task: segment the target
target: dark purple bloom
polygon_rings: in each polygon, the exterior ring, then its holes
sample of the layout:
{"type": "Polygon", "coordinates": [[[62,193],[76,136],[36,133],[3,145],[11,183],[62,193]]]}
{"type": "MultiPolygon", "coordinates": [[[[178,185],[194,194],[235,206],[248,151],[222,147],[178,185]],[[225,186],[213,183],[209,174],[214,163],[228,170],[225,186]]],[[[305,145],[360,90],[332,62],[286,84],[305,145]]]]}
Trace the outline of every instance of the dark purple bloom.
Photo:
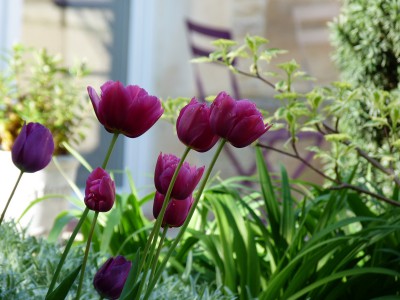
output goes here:
{"type": "Polygon", "coordinates": [[[129,85],[124,87],[122,83],[118,81],[109,81],[101,86],[101,94],[100,98],[94,89],[89,86],[87,90],[97,117],[106,130],[112,133],[120,133],[128,137],[133,138],[140,136],[152,127],[161,116],[163,112],[160,100],[156,96],[151,96],[143,89],[135,85],[129,85]]]}
{"type": "Polygon", "coordinates": [[[220,138],[212,132],[209,121],[210,113],[210,108],[204,103],[200,103],[194,97],[188,105],[187,105],[181,110],[176,123],[177,134],[180,141],[194,150],[200,152],[205,152],[211,149],[220,138]]]}
{"type": "Polygon", "coordinates": [[[118,299],[120,296],[129,273],[131,268],[132,263],[128,261],[122,256],[118,256],[114,258],[109,258],[98,271],[94,277],[93,284],[97,292],[103,297],[107,299],[118,299]]]}
{"type": "MultiPolygon", "coordinates": [[[[177,200],[173,198],[169,201],[162,223],[162,227],[166,226],[173,227],[180,227],[184,223],[186,219],[190,209],[193,203],[192,195],[191,195],[185,199],[181,200],[177,200]]],[[[164,201],[165,197],[162,193],[156,192],[153,205],[153,217],[157,218],[162,208],[164,201]]]]}
{"type": "Polygon", "coordinates": [[[27,123],[29,124],[24,124],[18,136],[15,141],[11,151],[13,163],[23,172],[34,173],[46,167],[51,161],[54,150],[54,143],[52,135],[49,129],[38,123],[27,123]]]}
{"type": "Polygon", "coordinates": [[[85,196],[84,202],[88,208],[94,211],[102,212],[106,212],[110,210],[114,204],[115,198],[115,184],[106,171],[101,168],[96,168],[89,176],[86,181],[85,196]]]}
{"type": "Polygon", "coordinates": [[[265,124],[264,125],[263,116],[254,103],[248,100],[242,100],[236,101],[225,92],[220,92],[211,105],[210,124],[214,133],[230,142],[234,147],[241,148],[249,145],[270,129],[271,125],[265,124]]]}
{"type": "MultiPolygon", "coordinates": [[[[190,166],[188,162],[184,162],[179,172],[173,188],[172,190],[171,197],[178,200],[182,200],[188,197],[193,191],[200,180],[204,171],[204,166],[199,168],[195,166],[190,166]]],[[[170,154],[164,154],[160,153],[156,164],[154,180],[156,189],[160,193],[164,195],[166,194],[170,183],[174,173],[180,161],[180,159],[174,155],[170,154]]]]}

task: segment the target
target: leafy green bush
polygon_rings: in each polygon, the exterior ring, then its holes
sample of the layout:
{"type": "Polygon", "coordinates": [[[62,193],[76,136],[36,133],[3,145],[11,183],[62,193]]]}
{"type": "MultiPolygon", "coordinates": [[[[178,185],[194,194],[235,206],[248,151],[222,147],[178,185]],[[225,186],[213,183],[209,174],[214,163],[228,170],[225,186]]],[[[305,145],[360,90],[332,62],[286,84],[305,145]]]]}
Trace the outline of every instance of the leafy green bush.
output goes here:
{"type": "Polygon", "coordinates": [[[342,72],[344,79],[358,86],[370,86],[389,91],[399,87],[400,77],[400,67],[399,63],[400,57],[400,22],[399,18],[400,4],[398,0],[344,0],[342,10],[340,16],[331,24],[332,32],[332,42],[335,48],[334,59],[342,72]]]}
{"type": "MultiPolygon", "coordinates": [[[[22,230],[17,229],[17,225],[13,223],[3,223],[0,229],[0,247],[2,250],[0,253],[0,264],[1,268],[0,279],[0,299],[9,300],[44,299],[49,285],[61,255],[61,248],[59,244],[50,243],[42,239],[29,236],[22,230]]],[[[87,272],[90,274],[84,282],[84,299],[98,299],[92,285],[91,279],[97,270],[97,260],[95,255],[90,258],[90,267],[87,272]]],[[[62,273],[64,277],[82,263],[81,260],[83,256],[83,251],[82,247],[78,246],[73,249],[62,273]]],[[[67,299],[72,299],[73,291],[67,299]]]]}

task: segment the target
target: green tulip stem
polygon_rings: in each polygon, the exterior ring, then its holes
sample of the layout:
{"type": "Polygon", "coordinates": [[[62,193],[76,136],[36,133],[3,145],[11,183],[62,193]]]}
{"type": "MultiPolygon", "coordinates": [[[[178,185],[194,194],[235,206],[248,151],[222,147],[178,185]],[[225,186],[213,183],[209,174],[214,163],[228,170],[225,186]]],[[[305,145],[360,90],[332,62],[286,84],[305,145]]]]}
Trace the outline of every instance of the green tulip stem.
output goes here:
{"type": "Polygon", "coordinates": [[[16,182],[12,191],[10,195],[6,205],[2,213],[0,220],[0,227],[2,223],[5,216],[5,214],[12,199],[14,195],[18,185],[21,179],[24,172],[22,171],[21,171],[16,182]]]}
{"type": "MultiPolygon", "coordinates": [[[[83,211],[78,223],[76,226],[67,243],[61,258],[58,264],[55,274],[54,274],[46,296],[46,298],[47,298],[54,288],[60,273],[63,265],[76,236],[85,220],[89,211],[90,210],[86,207],[84,211],[83,211]]],[[[117,139],[119,135],[118,133],[114,133],[112,140],[110,144],[106,155],[103,162],[102,167],[104,169],[106,168],[113,149],[117,139]]]]}
{"type": "Polygon", "coordinates": [[[151,268],[151,274],[149,280],[150,283],[151,281],[154,276],[156,269],[160,253],[161,253],[162,247],[168,231],[169,227],[170,226],[166,225],[163,230],[160,241],[158,245],[157,251],[153,259],[152,267],[151,268]]]}
{"type": "Polygon", "coordinates": [[[148,286],[147,291],[144,297],[144,300],[148,299],[154,287],[158,281],[169,259],[176,247],[179,242],[183,236],[188,226],[196,208],[208,180],[211,174],[211,172],[227,140],[222,139],[219,144],[212,160],[203,179],[200,187],[198,191],[194,202],[189,212],[187,217],[178,234],[174,240],[162,262],[157,271],[154,277],[150,282],[148,286]]]}
{"type": "Polygon", "coordinates": [[[82,265],[78,287],[76,297],[75,299],[78,300],[80,299],[80,296],[82,288],[84,277],[85,269],[87,261],[91,243],[96,223],[99,213],[97,210],[94,215],[94,216],[89,234],[87,241],[86,247],[83,260],[82,265]]]}
{"type": "Polygon", "coordinates": [[[55,274],[54,274],[46,296],[46,298],[47,298],[54,288],[57,280],[60,273],[65,260],[72,245],[75,239],[75,238],[81,227],[86,218],[87,214],[89,213],[89,209],[87,208],[86,207],[82,214],[78,223],[75,227],[67,243],[61,258],[58,264],[55,274]]]}
{"type": "MultiPolygon", "coordinates": [[[[142,278],[146,278],[149,268],[151,264],[151,259],[154,253],[161,225],[163,219],[169,202],[173,187],[177,178],[179,171],[191,149],[190,147],[186,147],[178,165],[173,175],[166,194],[164,200],[161,210],[158,216],[145,246],[143,258],[139,266],[138,273],[135,283],[137,281],[143,268],[145,265],[147,256],[149,257],[149,261],[144,269],[144,273],[142,278]],[[150,245],[151,248],[149,252],[150,245]]],[[[144,285],[145,280],[141,280],[138,291],[136,295],[136,299],[139,298],[144,285]]]]}
{"type": "Polygon", "coordinates": [[[106,169],[108,162],[114,147],[118,138],[119,134],[120,133],[114,133],[111,141],[106,155],[103,162],[102,167],[104,169],[106,169]]]}

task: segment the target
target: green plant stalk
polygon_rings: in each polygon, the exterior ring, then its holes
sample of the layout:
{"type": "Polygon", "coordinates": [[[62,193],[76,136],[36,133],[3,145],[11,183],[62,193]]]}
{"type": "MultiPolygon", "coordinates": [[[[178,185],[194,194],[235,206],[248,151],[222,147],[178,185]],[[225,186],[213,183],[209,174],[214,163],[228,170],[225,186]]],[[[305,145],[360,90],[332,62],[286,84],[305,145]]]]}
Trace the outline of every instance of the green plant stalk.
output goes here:
{"type": "Polygon", "coordinates": [[[115,145],[119,135],[119,133],[114,133],[111,141],[106,155],[103,162],[102,167],[104,169],[106,169],[108,162],[115,145]]]}
{"type": "Polygon", "coordinates": [[[168,252],[164,258],[156,273],[154,277],[150,282],[147,288],[147,291],[144,297],[144,300],[147,300],[160,277],[164,268],[165,268],[166,264],[172,253],[183,236],[188,226],[196,208],[208,180],[210,176],[212,170],[227,140],[222,139],[219,144],[216,152],[210,164],[196,196],[196,198],[190,210],[186,219],[174,241],[171,246],[168,252]]]}
{"type": "Polygon", "coordinates": [[[2,223],[5,216],[5,214],[12,199],[14,195],[18,185],[21,179],[24,172],[22,170],[19,175],[12,191],[10,195],[6,205],[2,213],[0,220],[0,227],[2,223]]]}
{"type": "MultiPolygon", "coordinates": [[[[46,296],[46,298],[47,298],[54,288],[59,275],[61,271],[63,265],[77,234],[79,231],[86,218],[88,213],[89,213],[89,209],[86,207],[81,216],[79,221],[69,239],[67,243],[63,253],[56,270],[55,274],[54,274],[46,296]]],[[[108,163],[110,156],[115,145],[117,139],[119,135],[118,133],[114,133],[113,138],[109,146],[109,148],[105,157],[102,165],[103,169],[105,169],[108,163]]]]}
{"type": "Polygon", "coordinates": [[[91,242],[96,224],[96,223],[99,213],[100,212],[96,211],[93,219],[92,224],[89,235],[87,241],[85,252],[83,260],[82,265],[79,282],[75,300],[79,300],[80,298],[80,296],[82,288],[84,277],[85,270],[89,252],[90,248],[91,242]]]}
{"type": "MultiPolygon", "coordinates": [[[[173,187],[177,178],[180,169],[183,163],[191,149],[190,147],[186,147],[186,148],[175,171],[173,175],[164,200],[163,205],[154,225],[147,242],[144,250],[144,254],[140,266],[139,264],[139,269],[137,273],[138,278],[136,278],[135,283],[138,279],[142,270],[145,265],[146,259],[148,255],[151,258],[153,253],[154,253],[157,241],[157,237],[161,228],[161,224],[163,219],[169,202],[173,187]],[[150,253],[148,252],[151,245],[150,253]]],[[[145,280],[141,280],[138,291],[136,295],[136,300],[139,297],[143,288],[145,280]]],[[[146,278],[149,267],[151,263],[151,259],[146,266],[142,278],[146,278]]]]}
{"type": "Polygon", "coordinates": [[[56,272],[54,274],[47,293],[45,298],[47,298],[54,288],[59,275],[61,271],[63,265],[71,247],[75,239],[75,238],[81,227],[86,218],[86,217],[89,212],[89,208],[85,208],[78,223],[75,228],[68,241],[65,248],[61,258],[57,266],[56,272]]]}
{"type": "Polygon", "coordinates": [[[151,269],[151,274],[149,279],[150,283],[151,281],[154,276],[158,261],[159,256],[161,252],[164,241],[169,228],[168,226],[165,226],[158,246],[157,251],[155,255],[152,259],[153,261],[151,269]]]}

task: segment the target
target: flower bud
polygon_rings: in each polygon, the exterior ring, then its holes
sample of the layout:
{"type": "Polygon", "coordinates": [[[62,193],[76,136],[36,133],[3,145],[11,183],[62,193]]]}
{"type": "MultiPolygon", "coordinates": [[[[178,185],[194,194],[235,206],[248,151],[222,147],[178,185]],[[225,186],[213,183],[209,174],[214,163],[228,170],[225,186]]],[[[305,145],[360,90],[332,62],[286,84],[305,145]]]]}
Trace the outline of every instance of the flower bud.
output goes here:
{"type": "MultiPolygon", "coordinates": [[[[195,166],[191,166],[186,162],[184,162],[179,172],[173,188],[172,190],[171,197],[178,200],[182,200],[188,197],[193,191],[197,185],[201,178],[204,171],[204,166],[199,168],[195,166]]],[[[180,161],[180,159],[174,155],[170,154],[164,154],[160,153],[156,164],[154,180],[156,188],[158,192],[164,195],[166,194],[170,183],[174,173],[180,161]]]]}
{"type": "Polygon", "coordinates": [[[220,92],[214,101],[211,106],[210,123],[212,129],[214,133],[230,142],[234,147],[241,148],[249,145],[270,129],[271,125],[264,124],[262,115],[254,103],[248,100],[242,100],[236,101],[225,92],[220,92]]]}
{"type": "Polygon", "coordinates": [[[122,256],[118,256],[114,258],[109,258],[98,271],[95,276],[93,282],[94,287],[101,297],[108,299],[118,299],[120,296],[130,271],[132,263],[128,261],[122,256]]]}
{"type": "Polygon", "coordinates": [[[151,96],[143,89],[135,85],[129,85],[124,87],[122,83],[118,81],[109,81],[101,86],[101,94],[100,98],[94,89],[90,85],[87,89],[97,117],[106,130],[112,133],[120,133],[128,137],[133,138],[140,136],[152,127],[161,116],[163,112],[160,100],[156,96],[151,96]]]}
{"type": "Polygon", "coordinates": [[[210,108],[204,103],[200,103],[194,97],[188,105],[187,105],[181,110],[176,123],[177,134],[180,141],[194,150],[200,152],[205,152],[211,149],[215,145],[219,138],[218,136],[213,133],[209,124],[210,108]]]}
{"type": "Polygon", "coordinates": [[[114,203],[115,199],[115,184],[106,171],[101,168],[96,168],[89,176],[86,182],[85,195],[84,201],[87,207],[91,210],[99,212],[105,212],[109,211],[112,207],[114,203]]]}
{"type": "Polygon", "coordinates": [[[50,163],[54,149],[54,143],[52,135],[49,129],[38,123],[27,123],[29,124],[24,124],[18,136],[15,141],[11,151],[13,163],[23,172],[34,173],[46,167],[50,163]]]}
{"type": "MultiPolygon", "coordinates": [[[[184,223],[186,219],[190,209],[193,203],[192,195],[191,195],[185,199],[181,200],[177,200],[173,198],[169,201],[162,223],[162,227],[168,226],[171,227],[180,227],[184,223]]],[[[156,192],[153,205],[153,217],[157,218],[162,208],[165,198],[163,194],[156,192]]]]}

